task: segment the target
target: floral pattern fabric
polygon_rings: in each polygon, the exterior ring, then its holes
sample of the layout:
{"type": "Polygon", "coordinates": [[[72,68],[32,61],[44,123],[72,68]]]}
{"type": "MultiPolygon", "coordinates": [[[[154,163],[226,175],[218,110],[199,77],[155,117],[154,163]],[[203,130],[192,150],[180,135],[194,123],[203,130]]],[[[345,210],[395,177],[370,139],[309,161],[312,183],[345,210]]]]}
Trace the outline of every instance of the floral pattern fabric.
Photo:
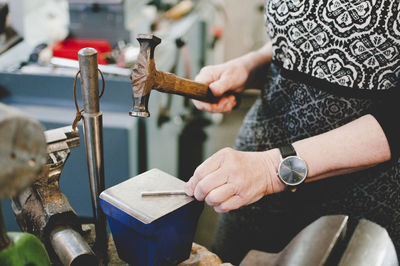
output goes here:
{"type": "Polygon", "coordinates": [[[267,29],[274,45],[274,61],[289,70],[298,71],[335,84],[357,89],[376,90],[385,90],[393,88],[399,79],[400,67],[400,1],[376,0],[357,0],[353,1],[343,0],[269,0],[266,4],[266,19],[267,29]]]}

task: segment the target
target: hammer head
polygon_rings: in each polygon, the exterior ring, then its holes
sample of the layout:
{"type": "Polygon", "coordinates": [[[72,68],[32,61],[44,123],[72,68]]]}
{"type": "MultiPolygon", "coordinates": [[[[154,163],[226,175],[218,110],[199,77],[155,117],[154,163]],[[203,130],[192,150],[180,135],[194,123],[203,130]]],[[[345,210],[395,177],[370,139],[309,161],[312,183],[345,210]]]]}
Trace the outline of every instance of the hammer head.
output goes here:
{"type": "Polygon", "coordinates": [[[132,83],[133,101],[133,107],[129,114],[136,117],[149,117],[150,113],[148,111],[148,103],[151,91],[154,84],[156,69],[154,59],[154,52],[155,48],[161,41],[161,39],[151,34],[138,34],[137,39],[140,45],[140,52],[137,60],[132,70],[131,79],[132,83]]]}

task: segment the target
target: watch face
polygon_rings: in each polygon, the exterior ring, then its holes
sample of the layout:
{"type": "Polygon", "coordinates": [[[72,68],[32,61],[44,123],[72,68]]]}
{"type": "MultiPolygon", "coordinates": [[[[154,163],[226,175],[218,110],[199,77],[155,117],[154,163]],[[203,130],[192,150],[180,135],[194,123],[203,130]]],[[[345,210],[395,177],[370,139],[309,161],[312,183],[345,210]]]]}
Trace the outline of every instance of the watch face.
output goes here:
{"type": "Polygon", "coordinates": [[[278,174],[280,178],[285,184],[293,186],[302,183],[305,179],[307,175],[307,167],[305,161],[300,158],[296,156],[289,156],[282,160],[278,168],[278,174]]]}

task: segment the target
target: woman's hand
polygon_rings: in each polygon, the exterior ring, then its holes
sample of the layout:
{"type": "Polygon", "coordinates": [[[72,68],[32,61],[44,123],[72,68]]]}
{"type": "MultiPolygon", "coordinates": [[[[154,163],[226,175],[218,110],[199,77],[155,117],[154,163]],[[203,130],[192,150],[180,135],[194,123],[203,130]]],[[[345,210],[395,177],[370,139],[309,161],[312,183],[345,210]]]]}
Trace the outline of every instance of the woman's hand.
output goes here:
{"type": "Polygon", "coordinates": [[[229,113],[237,103],[234,95],[225,96],[221,97],[225,93],[229,91],[239,93],[243,91],[246,82],[249,76],[248,70],[242,65],[241,65],[239,60],[234,60],[223,64],[204,67],[196,77],[195,81],[209,85],[209,87],[214,96],[221,98],[219,102],[214,104],[202,102],[197,100],[192,100],[197,109],[217,113],[229,113]]]}
{"type": "Polygon", "coordinates": [[[194,105],[200,110],[212,112],[227,113],[231,111],[236,104],[236,98],[234,95],[222,96],[227,92],[241,93],[252,82],[254,82],[251,77],[258,69],[262,69],[262,66],[266,66],[271,61],[272,55],[272,44],[268,41],[264,46],[257,50],[222,64],[204,67],[196,77],[195,80],[201,83],[207,84],[214,96],[221,97],[220,102],[213,104],[193,100],[194,105]]]}
{"type": "Polygon", "coordinates": [[[191,178],[185,185],[185,190],[188,195],[193,196],[200,201],[205,200],[207,204],[214,207],[215,211],[220,212],[226,212],[254,202],[266,195],[279,192],[284,190],[285,186],[280,180],[277,175],[277,165],[279,162],[279,151],[276,149],[264,152],[246,152],[236,151],[230,148],[226,148],[217,152],[196,168],[194,175],[191,178]]]}

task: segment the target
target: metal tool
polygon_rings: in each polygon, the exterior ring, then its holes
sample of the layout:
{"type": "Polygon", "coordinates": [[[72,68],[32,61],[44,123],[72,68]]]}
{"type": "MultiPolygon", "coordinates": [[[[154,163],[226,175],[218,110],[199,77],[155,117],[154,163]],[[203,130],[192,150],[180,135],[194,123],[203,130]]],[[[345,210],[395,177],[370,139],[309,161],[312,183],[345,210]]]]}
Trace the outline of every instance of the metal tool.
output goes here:
{"type": "MultiPolygon", "coordinates": [[[[3,104],[0,104],[0,190],[0,199],[12,197],[17,195],[34,181],[37,175],[41,172],[46,160],[46,147],[43,129],[39,122],[14,109],[3,104]]],[[[7,233],[5,227],[2,215],[1,204],[0,207],[0,265],[8,265],[12,266],[23,265],[50,265],[50,261],[45,248],[38,238],[31,234],[18,232],[7,233]]]]}
{"type": "Polygon", "coordinates": [[[185,191],[181,190],[177,190],[175,191],[145,191],[141,192],[141,196],[143,197],[150,196],[162,196],[179,195],[186,195],[185,191]]]}
{"type": "Polygon", "coordinates": [[[74,265],[76,266],[81,265],[86,265],[90,266],[98,265],[97,259],[89,246],[78,232],[69,226],[62,225],[57,227],[51,231],[49,240],[54,250],[62,264],[67,266],[74,265]]]}
{"type": "Polygon", "coordinates": [[[63,168],[70,153],[70,149],[80,145],[79,131],[75,131],[69,126],[46,131],[45,133],[47,144],[47,162],[41,174],[36,179],[32,186],[26,189],[20,194],[12,199],[12,207],[18,223],[22,231],[29,232],[34,234],[41,239],[48,249],[52,261],[60,261],[62,265],[75,265],[85,262],[85,265],[97,265],[97,259],[93,252],[80,233],[82,232],[81,225],[76,214],[64,194],[60,191],[59,180],[63,168]]]}
{"type": "MultiPolygon", "coordinates": [[[[129,77],[131,73],[132,72],[128,69],[112,65],[99,65],[99,68],[103,73],[108,74],[116,75],[125,77],[129,77]]],[[[79,67],[79,62],[75,60],[56,57],[52,57],[50,60],[50,63],[55,66],[71,68],[75,68],[78,69],[79,67]]]]}
{"type": "Polygon", "coordinates": [[[311,265],[316,266],[329,265],[352,266],[359,266],[363,265],[374,266],[399,266],[395,249],[393,244],[385,229],[376,224],[366,220],[361,220],[355,230],[349,243],[346,248],[345,239],[347,228],[348,217],[343,215],[334,215],[330,216],[323,216],[305,228],[279,253],[270,253],[254,250],[249,251],[239,266],[258,266],[256,265],[271,266],[280,265],[284,266],[288,265],[307,266],[311,265]]]}
{"type": "Polygon", "coordinates": [[[163,92],[182,95],[190,98],[212,103],[218,102],[220,98],[214,96],[208,86],[208,85],[177,77],[177,76],[171,73],[163,72],[156,70],[154,55],[155,48],[162,40],[152,34],[138,34],[137,40],[140,42],[140,52],[137,60],[133,68],[131,76],[133,95],[133,107],[129,114],[132,116],[145,117],[149,117],[148,104],[150,94],[153,89],[163,92]]]}
{"type": "Polygon", "coordinates": [[[107,260],[107,240],[106,217],[101,208],[99,201],[99,195],[105,188],[104,166],[103,143],[103,131],[102,114],[100,110],[99,97],[98,72],[98,66],[97,51],[92,48],[84,48],[78,52],[81,80],[81,86],[83,105],[83,116],[84,126],[85,144],[89,174],[91,193],[93,211],[95,219],[96,240],[95,245],[96,254],[102,262],[107,260]]]}
{"type": "Polygon", "coordinates": [[[359,222],[356,228],[345,251],[344,252],[338,265],[341,266],[359,265],[380,266],[398,266],[399,264],[395,248],[386,230],[381,226],[364,219],[359,222]]]}

